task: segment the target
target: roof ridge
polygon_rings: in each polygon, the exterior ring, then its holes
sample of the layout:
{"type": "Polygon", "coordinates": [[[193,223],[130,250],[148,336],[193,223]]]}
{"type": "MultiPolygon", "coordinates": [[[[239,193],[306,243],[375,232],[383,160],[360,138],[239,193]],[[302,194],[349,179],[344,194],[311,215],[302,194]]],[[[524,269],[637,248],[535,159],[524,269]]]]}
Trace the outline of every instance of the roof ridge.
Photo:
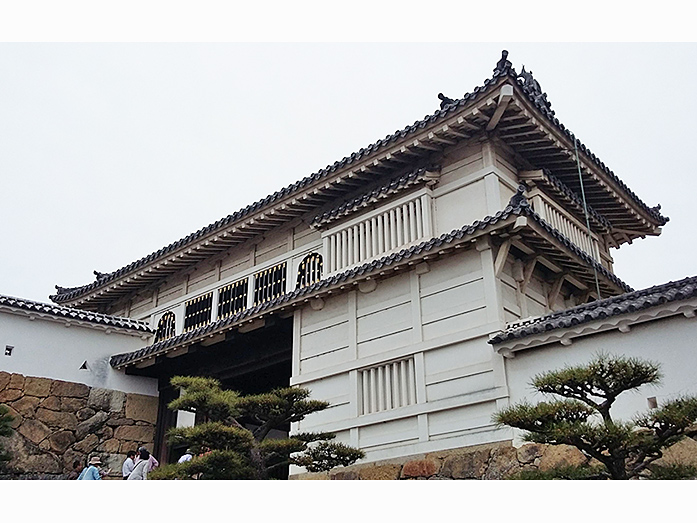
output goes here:
{"type": "Polygon", "coordinates": [[[58,317],[68,318],[92,323],[124,328],[146,332],[153,332],[148,323],[138,320],[126,317],[115,316],[97,312],[87,311],[56,304],[45,303],[32,300],[5,295],[0,294],[0,307],[4,306],[23,310],[52,315],[58,317]]]}
{"type": "Polygon", "coordinates": [[[498,344],[508,340],[520,338],[537,333],[589,322],[598,319],[644,309],[666,303],[690,298],[697,295],[697,275],[665,283],[580,305],[534,318],[526,319],[512,324],[489,340],[489,344],[498,344]]]}
{"type": "Polygon", "coordinates": [[[440,109],[391,134],[313,173],[235,212],[119,269],[108,273],[99,273],[102,277],[91,283],[75,287],[65,287],[56,286],[57,293],[49,296],[53,302],[66,301],[109,282],[134,270],[225,225],[229,224],[275,201],[307,186],[353,163],[387,145],[423,128],[463,106],[469,101],[475,98],[502,77],[511,78],[536,107],[558,128],[570,138],[577,141],[578,147],[619,184],[622,189],[656,220],[668,222],[655,208],[650,208],[611,171],[556,118],[546,97],[531,72],[524,71],[525,75],[521,80],[523,72],[519,75],[507,58],[509,52],[504,49],[491,77],[486,79],[481,86],[475,87],[472,92],[465,93],[461,99],[453,100],[443,96],[440,109]]]}

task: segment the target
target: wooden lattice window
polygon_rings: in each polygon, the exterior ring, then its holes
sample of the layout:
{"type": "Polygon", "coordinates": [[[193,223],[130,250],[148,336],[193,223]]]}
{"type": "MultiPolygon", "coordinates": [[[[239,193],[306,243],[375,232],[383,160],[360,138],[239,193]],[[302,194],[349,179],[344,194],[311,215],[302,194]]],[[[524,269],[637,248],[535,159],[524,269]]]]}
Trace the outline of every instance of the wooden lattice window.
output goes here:
{"type": "Polygon", "coordinates": [[[359,414],[363,415],[412,405],[416,403],[416,387],[414,361],[412,357],[397,361],[359,371],[359,414]]]}
{"type": "Polygon", "coordinates": [[[245,309],[247,305],[248,287],[248,279],[246,278],[219,289],[219,297],[217,314],[219,319],[227,317],[240,311],[245,309]]]}
{"type": "Polygon", "coordinates": [[[158,324],[155,336],[155,343],[165,340],[174,336],[175,334],[175,316],[173,312],[170,311],[163,314],[158,323],[158,324]]]}
{"type": "Polygon", "coordinates": [[[317,253],[313,253],[306,256],[301,262],[298,269],[296,288],[300,288],[308,286],[321,280],[323,264],[322,256],[317,253]]]}
{"type": "Polygon", "coordinates": [[[184,333],[206,324],[210,322],[211,318],[213,292],[195,298],[186,302],[186,306],[184,322],[184,333]]]}
{"type": "Polygon", "coordinates": [[[286,283],[286,261],[270,268],[255,274],[254,277],[254,305],[256,305],[275,298],[285,293],[286,283]]]}

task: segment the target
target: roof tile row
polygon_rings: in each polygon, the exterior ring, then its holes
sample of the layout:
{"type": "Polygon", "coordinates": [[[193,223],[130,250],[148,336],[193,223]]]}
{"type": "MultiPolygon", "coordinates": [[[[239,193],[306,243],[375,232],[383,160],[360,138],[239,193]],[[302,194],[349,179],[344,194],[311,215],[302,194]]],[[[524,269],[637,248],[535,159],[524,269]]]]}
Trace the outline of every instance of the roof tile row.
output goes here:
{"type": "Polygon", "coordinates": [[[42,303],[20,298],[0,295],[0,307],[8,307],[25,311],[51,315],[52,316],[69,320],[74,320],[126,329],[134,330],[146,333],[154,332],[147,323],[129,318],[120,317],[85,311],[58,305],[42,303]]]}
{"type": "Polygon", "coordinates": [[[567,328],[601,319],[642,310],[666,303],[697,297],[697,275],[677,281],[667,283],[574,307],[569,309],[513,324],[490,339],[489,343],[495,345],[508,341],[558,329],[567,328]]]}

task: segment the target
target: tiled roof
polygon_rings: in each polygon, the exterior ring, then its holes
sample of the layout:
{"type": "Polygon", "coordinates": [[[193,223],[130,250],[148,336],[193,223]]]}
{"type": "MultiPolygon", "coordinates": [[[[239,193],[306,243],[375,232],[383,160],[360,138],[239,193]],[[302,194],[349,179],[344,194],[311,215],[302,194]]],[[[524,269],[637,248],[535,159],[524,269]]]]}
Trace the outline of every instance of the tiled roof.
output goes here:
{"type": "Polygon", "coordinates": [[[488,216],[471,224],[408,248],[360,265],[324,279],[310,286],[294,290],[279,297],[228,317],[136,351],[112,356],[110,362],[112,366],[117,367],[161,353],[167,349],[189,342],[193,342],[215,332],[238,323],[263,312],[314,294],[326,289],[349,282],[357,278],[433,251],[437,252],[460,240],[505,220],[514,215],[518,216],[522,215],[530,217],[565,244],[578,256],[583,258],[588,264],[595,267],[597,271],[623,289],[631,290],[631,288],[587,255],[557,231],[550,226],[537,214],[533,211],[525,198],[514,197],[506,208],[492,216],[488,216]]]}
{"type": "Polygon", "coordinates": [[[671,302],[697,297],[697,275],[685,279],[656,286],[589,303],[534,319],[523,321],[512,325],[489,340],[489,343],[494,345],[536,334],[574,326],[613,316],[634,312],[671,302]]]}
{"type": "Polygon", "coordinates": [[[154,332],[148,324],[140,321],[128,318],[107,315],[99,313],[90,312],[58,305],[42,303],[20,298],[0,295],[0,309],[6,307],[17,309],[24,311],[50,315],[56,317],[68,320],[72,320],[138,331],[146,333],[154,332]]]}
{"type": "MultiPolygon", "coordinates": [[[[571,189],[554,175],[547,169],[543,169],[542,171],[548,184],[558,193],[573,204],[579,212],[584,213],[584,209],[583,200],[571,189]]],[[[586,204],[586,209],[588,210],[589,218],[608,230],[612,230],[612,225],[605,217],[600,214],[592,207],[588,204],[586,204]]]]}
{"type": "Polygon", "coordinates": [[[336,207],[317,216],[312,220],[311,225],[315,227],[333,222],[351,214],[362,208],[398,193],[406,189],[424,182],[429,179],[426,169],[422,168],[394,178],[382,185],[356,197],[336,207]]]}
{"type": "Polygon", "coordinates": [[[660,215],[657,208],[650,208],[633,192],[556,118],[544,93],[540,94],[530,87],[526,83],[516,72],[511,63],[505,59],[508,53],[504,50],[504,56],[498,63],[491,78],[486,79],[483,84],[452,103],[441,103],[442,108],[404,128],[318,171],[232,214],[114,272],[98,274],[96,281],[83,286],[67,288],[56,286],[57,294],[49,296],[51,300],[57,302],[68,301],[143,267],[207,235],[223,228],[286,197],[294,194],[308,187],[314,183],[392,144],[424,129],[437,121],[447,118],[477,98],[502,77],[510,77],[516,82],[529,99],[548,119],[556,127],[577,143],[578,148],[582,151],[616,183],[647,213],[663,225],[668,220],[660,215]]]}

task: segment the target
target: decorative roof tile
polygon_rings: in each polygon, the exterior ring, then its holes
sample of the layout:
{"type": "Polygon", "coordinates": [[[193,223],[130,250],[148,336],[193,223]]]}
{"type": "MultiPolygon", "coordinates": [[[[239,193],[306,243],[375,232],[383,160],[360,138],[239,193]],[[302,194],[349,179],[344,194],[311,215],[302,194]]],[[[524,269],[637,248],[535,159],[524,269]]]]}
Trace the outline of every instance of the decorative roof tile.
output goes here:
{"type": "Polygon", "coordinates": [[[627,313],[635,312],[671,302],[697,297],[697,275],[677,281],[655,286],[578,306],[562,311],[553,313],[537,318],[527,320],[513,324],[490,339],[489,343],[494,345],[536,334],[569,327],[627,313]]]}
{"type": "Polygon", "coordinates": [[[31,313],[45,314],[68,320],[73,320],[95,324],[137,331],[147,333],[154,332],[147,323],[129,318],[113,316],[71,308],[63,306],[43,303],[15,297],[0,295],[0,309],[5,308],[17,309],[31,313]]]}

